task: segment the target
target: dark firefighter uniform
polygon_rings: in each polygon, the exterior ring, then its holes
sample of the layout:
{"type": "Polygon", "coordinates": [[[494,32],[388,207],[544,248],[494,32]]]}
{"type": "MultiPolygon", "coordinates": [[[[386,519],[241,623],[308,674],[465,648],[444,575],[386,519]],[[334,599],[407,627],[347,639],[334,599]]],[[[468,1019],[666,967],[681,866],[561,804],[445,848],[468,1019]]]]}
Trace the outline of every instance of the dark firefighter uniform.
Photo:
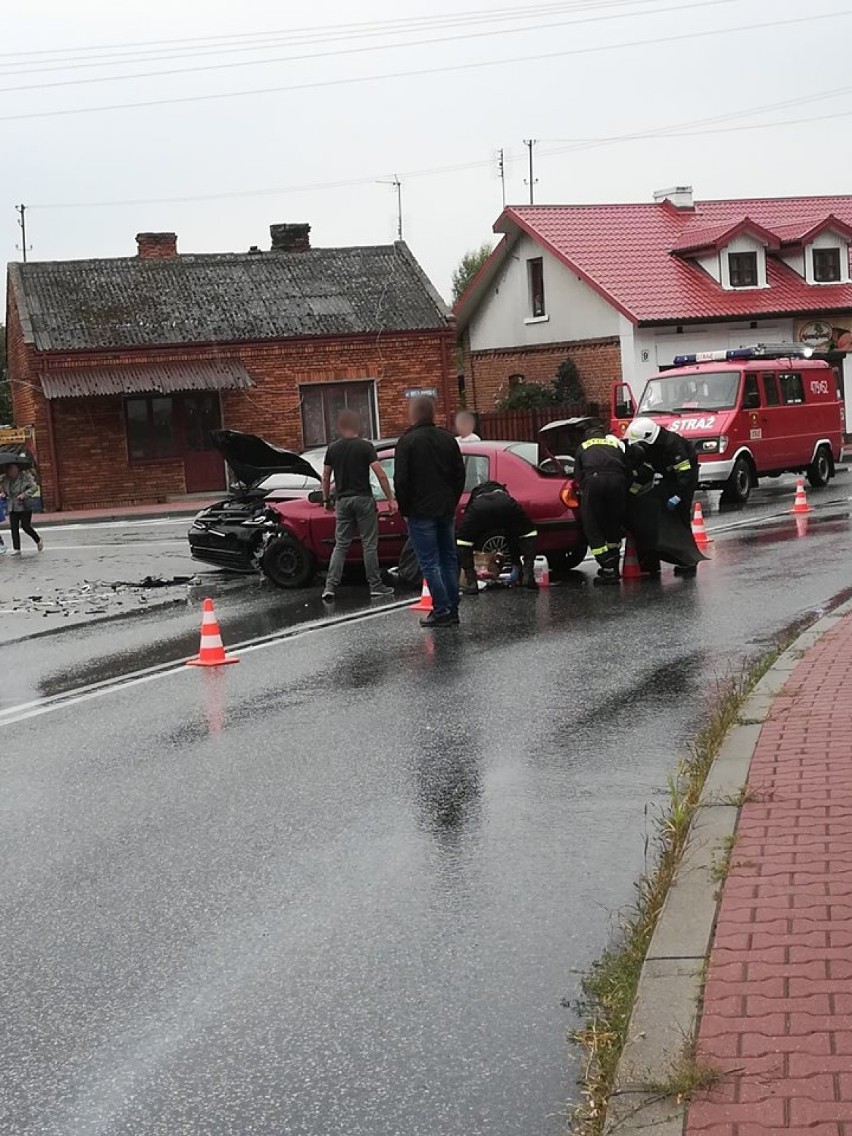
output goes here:
{"type": "Polygon", "coordinates": [[[630,482],[630,470],[623,448],[618,440],[599,429],[591,432],[578,448],[575,458],[574,476],[579,485],[581,519],[590,550],[599,564],[597,583],[616,583],[619,578],[620,547],[624,529],[627,494],[630,482]]]}
{"type": "Polygon", "coordinates": [[[692,443],[677,433],[661,427],[657,438],[653,444],[642,443],[648,463],[661,478],[658,488],[666,503],[686,524],[690,524],[694,496],[698,485],[698,460],[692,443]],[[679,499],[672,505],[675,498],[679,499]]]}
{"type": "Polygon", "coordinates": [[[537,530],[525,511],[509,493],[504,485],[494,481],[487,481],[473,490],[456,533],[456,539],[461,566],[464,574],[464,592],[468,595],[478,595],[478,590],[473,553],[489,535],[505,534],[512,552],[520,555],[522,566],[522,582],[525,587],[535,589],[534,565],[537,530]]]}
{"type": "Polygon", "coordinates": [[[691,512],[698,481],[698,463],[694,448],[688,440],[662,427],[654,444],[644,441],[627,446],[626,455],[632,478],[629,493],[627,528],[635,538],[642,571],[659,576],[661,557],[674,563],[676,574],[693,576],[698,562],[704,558],[695,545],[691,530],[691,512]]]}

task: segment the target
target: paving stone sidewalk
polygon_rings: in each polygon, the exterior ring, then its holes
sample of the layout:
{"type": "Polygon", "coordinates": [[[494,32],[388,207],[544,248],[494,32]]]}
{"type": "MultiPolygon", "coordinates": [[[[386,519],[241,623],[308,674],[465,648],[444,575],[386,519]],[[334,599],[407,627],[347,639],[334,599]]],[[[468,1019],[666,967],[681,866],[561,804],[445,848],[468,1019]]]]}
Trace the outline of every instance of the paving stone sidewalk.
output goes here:
{"type": "Polygon", "coordinates": [[[852,1136],[852,616],[847,616],[806,653],[791,675],[763,727],[752,761],[749,782],[752,797],[742,808],[731,869],[724,886],[706,984],[698,1042],[699,1058],[725,1071],[722,1083],[689,1106],[686,1136],[764,1136],[780,1132],[814,1136],[852,1136]]]}

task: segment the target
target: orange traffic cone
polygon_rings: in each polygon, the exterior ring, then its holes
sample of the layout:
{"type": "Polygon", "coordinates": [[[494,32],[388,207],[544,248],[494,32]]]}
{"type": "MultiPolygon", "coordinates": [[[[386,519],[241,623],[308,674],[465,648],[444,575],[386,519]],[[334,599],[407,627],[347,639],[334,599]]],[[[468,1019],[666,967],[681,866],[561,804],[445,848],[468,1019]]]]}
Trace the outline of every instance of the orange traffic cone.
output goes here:
{"type": "Polygon", "coordinates": [[[706,527],[702,509],[700,503],[695,501],[692,520],[692,534],[696,544],[700,548],[704,548],[713,543],[712,539],[708,533],[706,527]]]}
{"type": "Polygon", "coordinates": [[[219,626],[215,616],[212,598],[206,598],[203,602],[203,607],[200,648],[198,657],[188,662],[190,666],[212,667],[227,664],[237,663],[239,658],[226,656],[219,626]]]}
{"type": "Polygon", "coordinates": [[[626,542],[621,576],[623,580],[633,580],[642,578],[643,574],[640,565],[634,539],[629,533],[626,542]]]}
{"type": "Polygon", "coordinates": [[[798,477],[796,485],[796,494],[792,513],[796,515],[802,515],[810,513],[813,508],[808,504],[804,484],[804,480],[798,477]]]}
{"type": "Polygon", "coordinates": [[[431,612],[433,609],[433,602],[425,576],[422,585],[421,597],[418,602],[410,606],[409,610],[420,612],[431,612]]]}

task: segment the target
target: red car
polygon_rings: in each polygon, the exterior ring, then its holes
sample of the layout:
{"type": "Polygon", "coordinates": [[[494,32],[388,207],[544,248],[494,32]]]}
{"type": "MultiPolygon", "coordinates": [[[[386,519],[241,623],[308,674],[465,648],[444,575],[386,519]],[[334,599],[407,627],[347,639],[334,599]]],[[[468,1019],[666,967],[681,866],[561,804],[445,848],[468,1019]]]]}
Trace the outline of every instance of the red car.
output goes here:
{"type": "MultiPolygon", "coordinates": [[[[467,472],[465,491],[460,503],[459,517],[473,487],[491,479],[504,484],[528,513],[538,529],[538,551],[546,556],[553,571],[575,568],[586,556],[587,546],[579,520],[574,485],[561,465],[536,443],[487,441],[461,444],[467,472]]],[[[328,566],[334,544],[335,514],[324,509],[316,493],[311,500],[267,501],[270,523],[264,535],[259,564],[264,574],[275,584],[288,589],[308,585],[317,569],[328,566]]],[[[383,568],[398,565],[408,537],[404,519],[397,512],[390,512],[377,483],[374,487],[379,509],[379,557],[383,568]]],[[[394,450],[381,448],[377,454],[392,483],[394,469],[394,450]]],[[[484,542],[491,551],[505,544],[505,534],[496,532],[484,542]]],[[[356,563],[362,558],[359,541],[352,544],[347,560],[356,563]]]]}

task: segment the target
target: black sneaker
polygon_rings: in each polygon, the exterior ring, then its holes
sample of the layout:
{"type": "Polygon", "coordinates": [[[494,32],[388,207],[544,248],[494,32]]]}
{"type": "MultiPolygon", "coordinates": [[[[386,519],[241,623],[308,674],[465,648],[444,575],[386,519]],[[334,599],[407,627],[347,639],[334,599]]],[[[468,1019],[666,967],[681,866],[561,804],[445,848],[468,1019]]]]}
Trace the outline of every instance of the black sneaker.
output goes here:
{"type": "Polygon", "coordinates": [[[382,584],[376,587],[370,588],[370,598],[383,598],[396,594],[393,587],[382,584]]]}
{"type": "Polygon", "coordinates": [[[420,626],[424,628],[431,628],[455,626],[459,623],[458,612],[448,611],[438,614],[433,611],[427,616],[420,620],[420,626]]]}

